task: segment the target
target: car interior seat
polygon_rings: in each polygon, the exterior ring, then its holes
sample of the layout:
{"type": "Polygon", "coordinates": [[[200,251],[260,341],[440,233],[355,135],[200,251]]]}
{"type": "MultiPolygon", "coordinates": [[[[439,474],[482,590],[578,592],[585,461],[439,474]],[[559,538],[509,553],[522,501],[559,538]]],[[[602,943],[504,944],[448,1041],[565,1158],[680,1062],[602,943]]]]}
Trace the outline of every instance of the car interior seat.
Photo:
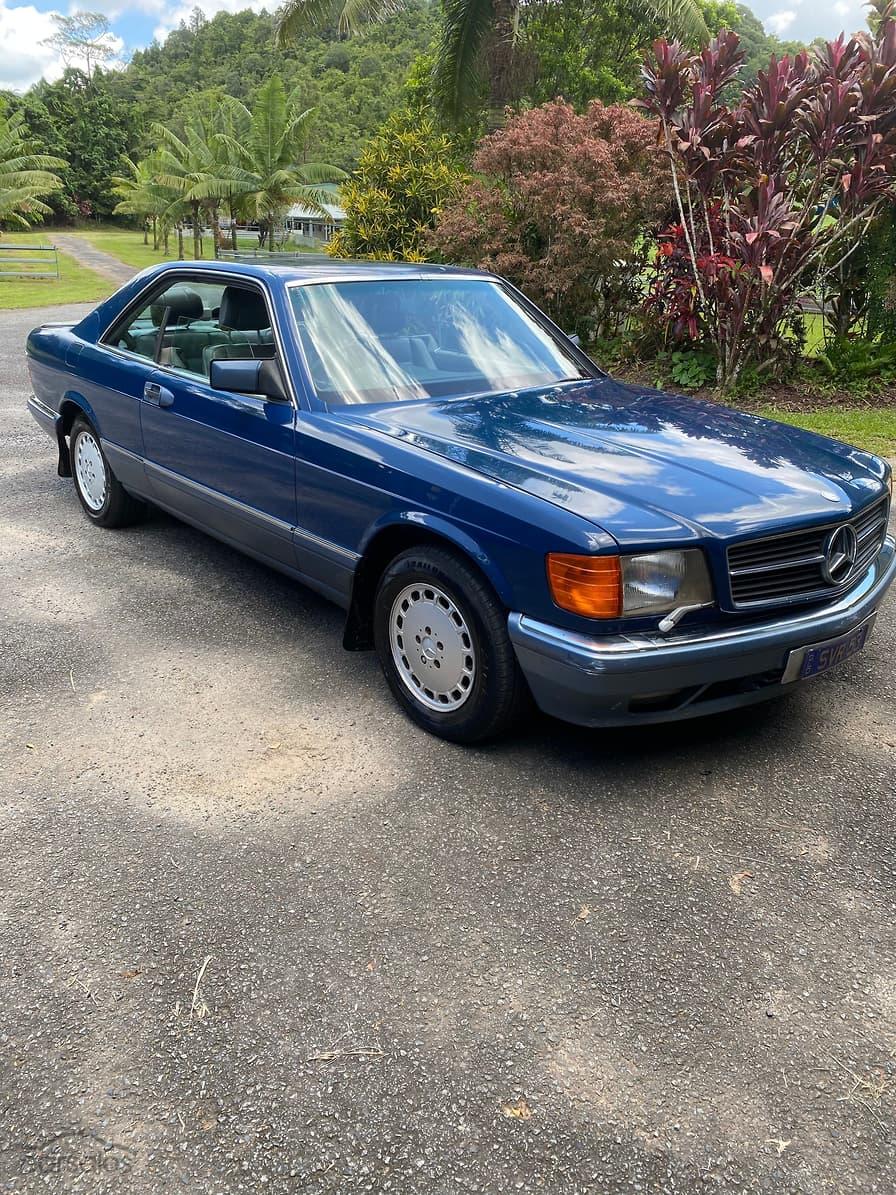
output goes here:
{"type": "Polygon", "coordinates": [[[248,359],[255,358],[268,359],[277,356],[270,319],[264,297],[260,292],[235,286],[227,286],[223,292],[217,321],[225,340],[207,345],[202,352],[203,372],[208,375],[211,361],[217,359],[248,359]]]}

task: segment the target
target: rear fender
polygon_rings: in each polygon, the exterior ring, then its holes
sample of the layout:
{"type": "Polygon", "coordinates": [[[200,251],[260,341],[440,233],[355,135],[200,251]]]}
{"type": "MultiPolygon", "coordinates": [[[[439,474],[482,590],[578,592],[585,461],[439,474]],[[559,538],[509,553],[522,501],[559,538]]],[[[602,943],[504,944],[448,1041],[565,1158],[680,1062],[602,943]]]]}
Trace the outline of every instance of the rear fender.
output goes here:
{"type": "Polygon", "coordinates": [[[65,394],[60,405],[60,416],[56,424],[56,430],[59,455],[58,459],[57,472],[60,477],[71,477],[72,473],[68,435],[75,419],[79,413],[85,415],[99,432],[95,413],[86,398],[78,392],[69,390],[65,394]]]}

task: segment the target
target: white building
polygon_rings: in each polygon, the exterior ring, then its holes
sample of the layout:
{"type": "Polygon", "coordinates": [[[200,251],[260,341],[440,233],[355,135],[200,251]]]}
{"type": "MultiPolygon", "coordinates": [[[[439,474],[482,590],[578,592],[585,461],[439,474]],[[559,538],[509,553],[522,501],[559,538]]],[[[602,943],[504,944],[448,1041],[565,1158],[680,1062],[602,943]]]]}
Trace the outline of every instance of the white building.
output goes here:
{"type": "Polygon", "coordinates": [[[327,214],[326,218],[319,212],[300,203],[292,206],[286,214],[285,225],[287,230],[309,239],[329,241],[334,233],[344,222],[346,214],[343,208],[335,204],[326,203],[322,206],[327,214]]]}

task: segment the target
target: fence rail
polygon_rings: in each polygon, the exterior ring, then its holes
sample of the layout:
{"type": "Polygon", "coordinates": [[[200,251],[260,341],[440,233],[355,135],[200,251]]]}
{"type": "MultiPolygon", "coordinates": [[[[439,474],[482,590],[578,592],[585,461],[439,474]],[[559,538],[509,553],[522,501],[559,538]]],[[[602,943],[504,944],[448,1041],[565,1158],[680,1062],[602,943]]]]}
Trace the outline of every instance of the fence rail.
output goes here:
{"type": "Polygon", "coordinates": [[[312,263],[320,264],[329,260],[324,254],[297,250],[274,251],[255,249],[238,250],[238,251],[219,249],[218,258],[222,260],[254,262],[255,261],[312,263]]]}
{"type": "Polygon", "coordinates": [[[40,246],[0,244],[0,281],[5,277],[14,278],[52,278],[59,279],[59,264],[56,246],[40,246]]]}

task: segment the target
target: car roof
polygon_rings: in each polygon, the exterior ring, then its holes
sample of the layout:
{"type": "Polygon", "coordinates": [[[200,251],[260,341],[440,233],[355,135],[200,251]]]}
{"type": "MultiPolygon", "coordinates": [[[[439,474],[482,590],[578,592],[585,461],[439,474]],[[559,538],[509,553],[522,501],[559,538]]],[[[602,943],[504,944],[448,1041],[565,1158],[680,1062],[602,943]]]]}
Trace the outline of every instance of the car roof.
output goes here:
{"type": "Polygon", "coordinates": [[[426,263],[388,262],[324,258],[319,255],[306,254],[279,258],[275,256],[258,261],[220,259],[204,261],[179,261],[166,263],[155,268],[160,271],[220,272],[224,271],[249,278],[276,280],[282,283],[339,280],[384,280],[392,278],[431,278],[437,276],[461,276],[492,277],[487,272],[455,266],[426,263]]]}

